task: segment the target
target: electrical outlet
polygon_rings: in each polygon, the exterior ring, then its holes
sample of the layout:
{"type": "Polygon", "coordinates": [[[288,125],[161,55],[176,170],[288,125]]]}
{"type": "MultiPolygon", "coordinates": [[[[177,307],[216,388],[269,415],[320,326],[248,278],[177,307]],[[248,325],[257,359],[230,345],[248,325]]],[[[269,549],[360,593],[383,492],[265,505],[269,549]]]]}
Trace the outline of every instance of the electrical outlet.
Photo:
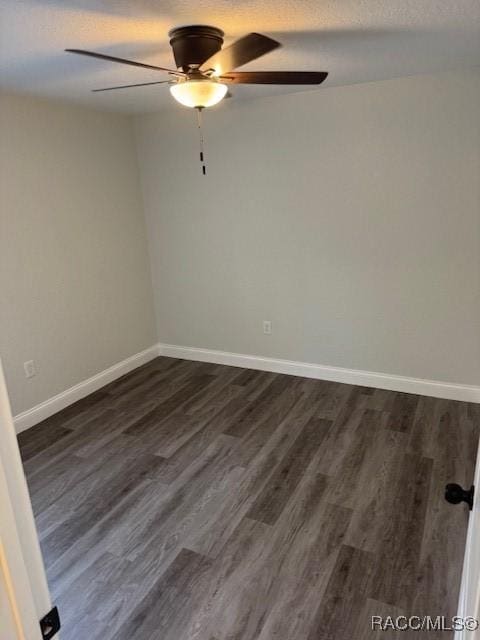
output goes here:
{"type": "Polygon", "coordinates": [[[268,320],[264,320],[263,323],[263,333],[267,335],[270,335],[272,332],[272,322],[268,320]]]}
{"type": "Polygon", "coordinates": [[[31,378],[35,376],[36,374],[36,370],[35,363],[33,360],[29,360],[31,361],[24,362],[24,369],[26,378],[31,378]]]}

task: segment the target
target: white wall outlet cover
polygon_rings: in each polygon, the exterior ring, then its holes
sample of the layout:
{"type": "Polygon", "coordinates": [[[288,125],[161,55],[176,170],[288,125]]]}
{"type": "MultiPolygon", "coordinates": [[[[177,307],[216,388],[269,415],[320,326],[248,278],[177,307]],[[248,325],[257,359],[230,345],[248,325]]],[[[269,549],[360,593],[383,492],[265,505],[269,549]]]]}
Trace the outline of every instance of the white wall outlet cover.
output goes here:
{"type": "Polygon", "coordinates": [[[25,375],[27,378],[31,378],[35,376],[36,374],[36,369],[35,364],[33,360],[28,361],[24,362],[24,367],[25,375]]]}
{"type": "Polygon", "coordinates": [[[267,320],[266,320],[264,321],[263,322],[263,330],[264,334],[270,335],[272,332],[272,325],[271,321],[267,320]]]}

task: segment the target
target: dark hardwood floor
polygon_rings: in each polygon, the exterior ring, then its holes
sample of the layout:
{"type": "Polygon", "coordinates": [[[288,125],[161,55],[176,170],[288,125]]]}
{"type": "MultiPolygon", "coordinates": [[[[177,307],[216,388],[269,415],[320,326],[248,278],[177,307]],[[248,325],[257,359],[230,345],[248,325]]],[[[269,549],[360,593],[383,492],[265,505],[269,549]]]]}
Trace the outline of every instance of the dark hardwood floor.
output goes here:
{"type": "MultiPolygon", "coordinates": [[[[405,633],[371,631],[371,615],[456,615],[468,513],[466,505],[450,506],[443,498],[444,485],[451,480],[470,487],[479,435],[480,409],[478,405],[160,357],[20,435],[19,440],[54,602],[59,606],[63,624],[62,640],[345,640],[408,638],[405,633]]],[[[415,632],[411,637],[450,638],[449,632],[415,632]]]]}

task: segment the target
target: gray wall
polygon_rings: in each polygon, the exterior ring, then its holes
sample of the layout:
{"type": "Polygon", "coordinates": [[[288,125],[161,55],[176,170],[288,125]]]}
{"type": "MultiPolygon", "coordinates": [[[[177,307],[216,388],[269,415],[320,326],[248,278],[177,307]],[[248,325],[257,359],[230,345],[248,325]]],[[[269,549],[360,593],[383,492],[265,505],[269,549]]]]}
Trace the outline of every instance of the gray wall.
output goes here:
{"type": "Polygon", "coordinates": [[[24,97],[2,96],[0,107],[0,348],[14,413],[20,413],[154,343],[158,338],[161,342],[282,358],[468,384],[480,385],[480,76],[477,70],[395,80],[244,102],[231,100],[205,114],[208,176],[200,176],[194,112],[183,108],[135,119],[135,128],[151,259],[157,325],[155,329],[142,203],[131,123],[128,118],[24,97]],[[22,362],[32,359],[37,363],[38,375],[27,381],[22,362]],[[272,320],[273,335],[263,336],[262,320],[272,320]]]}
{"type": "Polygon", "coordinates": [[[205,114],[208,177],[200,176],[194,112],[184,109],[136,118],[136,133],[149,237],[159,340],[169,343],[275,357],[460,383],[480,385],[480,117],[480,78],[478,70],[399,79],[245,102],[231,100],[205,114]],[[273,335],[262,335],[263,319],[273,322],[273,335]]]}
{"type": "Polygon", "coordinates": [[[156,340],[145,230],[131,120],[125,117],[21,97],[2,96],[0,104],[0,354],[4,365],[13,412],[18,413],[39,403],[133,354],[154,344],[156,340]],[[22,362],[34,359],[38,369],[37,377],[26,380],[22,362]]]}

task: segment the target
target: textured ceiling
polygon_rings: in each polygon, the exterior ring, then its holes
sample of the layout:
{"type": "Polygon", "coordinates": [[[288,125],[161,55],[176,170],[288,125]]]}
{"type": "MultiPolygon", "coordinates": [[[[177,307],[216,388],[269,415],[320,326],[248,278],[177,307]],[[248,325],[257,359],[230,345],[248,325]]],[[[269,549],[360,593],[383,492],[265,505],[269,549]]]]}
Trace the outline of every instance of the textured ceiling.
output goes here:
{"type": "MultiPolygon", "coordinates": [[[[159,86],[96,94],[89,92],[92,88],[164,79],[161,73],[76,56],[62,52],[66,47],[87,49],[165,66],[173,66],[167,33],[174,26],[199,23],[216,25],[226,31],[226,43],[250,31],[259,31],[280,40],[284,46],[242,69],[272,69],[327,70],[331,74],[323,86],[342,85],[476,65],[480,65],[480,0],[265,0],[78,0],[0,0],[0,88],[48,97],[55,97],[100,108],[132,112],[154,111],[173,104],[167,87],[159,86]]],[[[292,92],[292,88],[236,86],[231,89],[235,99],[292,92]]]]}

